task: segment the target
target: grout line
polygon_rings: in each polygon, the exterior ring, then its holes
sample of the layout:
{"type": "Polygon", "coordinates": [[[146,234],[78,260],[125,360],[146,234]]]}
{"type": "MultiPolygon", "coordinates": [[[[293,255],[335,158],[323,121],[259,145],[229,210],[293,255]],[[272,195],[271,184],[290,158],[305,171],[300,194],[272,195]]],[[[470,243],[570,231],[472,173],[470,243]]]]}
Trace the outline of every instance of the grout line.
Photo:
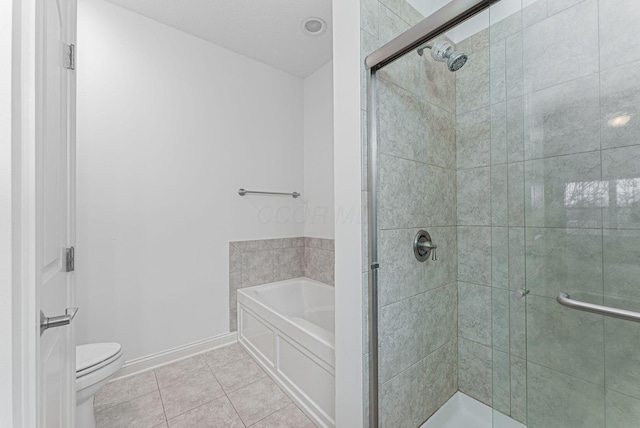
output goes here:
{"type": "Polygon", "coordinates": [[[415,232],[415,229],[435,229],[452,228],[456,228],[456,225],[427,225],[421,224],[423,225],[418,225],[407,227],[402,227],[390,228],[380,229],[380,231],[386,231],[384,232],[395,231],[402,231],[407,232],[411,231],[415,232]]]}
{"type": "Polygon", "coordinates": [[[288,396],[284,392],[282,392],[290,401],[291,402],[282,407],[278,409],[259,420],[255,422],[250,426],[249,427],[255,426],[255,425],[264,420],[284,409],[292,404],[294,404],[288,396]]]}
{"type": "Polygon", "coordinates": [[[120,406],[141,398],[148,395],[152,394],[155,392],[159,392],[159,390],[155,390],[157,391],[149,391],[140,395],[137,396],[130,399],[105,408],[99,411],[96,411],[95,406],[95,401],[94,404],[94,414],[102,413],[106,411],[120,406]]]}
{"type": "Polygon", "coordinates": [[[168,426],[168,419],[167,417],[163,399],[162,396],[162,394],[160,390],[159,383],[157,379],[157,375],[155,371],[156,370],[153,370],[155,381],[156,379],[156,385],[158,389],[158,393],[160,398],[161,404],[163,410],[164,418],[165,416],[165,421],[167,424],[168,426]]]}
{"type": "Polygon", "coordinates": [[[457,332],[456,335],[442,345],[440,346],[424,357],[415,362],[406,368],[385,381],[380,383],[381,387],[382,386],[388,383],[404,373],[424,360],[425,360],[430,356],[444,348],[446,346],[453,342],[456,347],[456,355],[457,353],[458,339],[457,332]]]}
{"type": "Polygon", "coordinates": [[[504,288],[496,287],[490,284],[485,284],[463,280],[458,279],[457,281],[458,285],[461,284],[471,285],[488,288],[494,289],[507,290],[504,288]]]}
{"type": "MultiPolygon", "coordinates": [[[[470,339],[464,336],[461,335],[457,338],[463,339],[469,342],[471,342],[477,345],[483,346],[483,347],[491,349],[493,352],[494,348],[490,345],[484,344],[472,339],[470,339]]],[[[510,354],[510,353],[503,351],[502,351],[498,349],[494,349],[497,351],[505,353],[510,354]]]]}
{"type": "MultiPolygon", "coordinates": [[[[452,281],[434,288],[419,292],[410,296],[404,297],[402,299],[388,303],[384,305],[378,305],[380,309],[386,308],[390,306],[398,303],[407,301],[411,299],[415,298],[430,292],[446,288],[452,286],[456,286],[457,290],[457,282],[459,282],[455,279],[452,281]]],[[[479,283],[475,285],[480,285],[479,283]]]]}
{"type": "MultiPolygon", "coordinates": [[[[384,8],[393,15],[397,18],[404,23],[406,28],[402,29],[400,33],[396,34],[396,36],[408,30],[414,26],[412,25],[385,4],[381,1],[379,3],[379,7],[383,7],[384,8]]],[[[378,15],[378,23],[380,26],[380,10],[379,8],[378,15]]],[[[391,39],[387,40],[385,43],[389,42],[391,39]]]]}
{"type": "MultiPolygon", "coordinates": [[[[181,383],[189,383],[196,379],[196,377],[192,376],[186,379],[166,385],[160,388],[160,384],[158,381],[158,377],[154,369],[154,374],[156,378],[156,383],[158,387],[158,391],[160,394],[160,399],[162,403],[163,410],[165,414],[165,420],[168,422],[167,414],[164,408],[164,401],[160,392],[161,388],[162,389],[168,388],[181,383]]],[[[219,396],[210,401],[178,414],[172,417],[171,419],[174,419],[181,415],[205,405],[210,403],[222,397],[223,396],[219,396]]],[[[207,367],[211,373],[215,381],[220,385],[220,389],[224,392],[224,390],[213,373],[207,362],[206,358],[202,357],[207,367]]],[[[188,373],[194,374],[201,369],[195,369],[193,370],[188,370],[188,373]]],[[[199,354],[195,356],[203,356],[199,354]]]]}
{"type": "Polygon", "coordinates": [[[241,422],[245,427],[247,427],[246,423],[244,421],[237,410],[235,406],[229,397],[224,389],[222,390],[225,392],[225,396],[231,405],[236,415],[237,415],[241,422]]]}
{"type": "MultiPolygon", "coordinates": [[[[496,386],[494,381],[496,368],[495,359],[495,351],[494,312],[493,310],[494,298],[493,290],[494,278],[493,272],[494,262],[493,221],[494,217],[493,185],[492,174],[493,168],[492,164],[493,154],[493,137],[494,133],[493,124],[493,109],[491,106],[492,85],[491,84],[492,77],[491,68],[492,61],[491,54],[491,38],[489,33],[489,130],[489,165],[488,169],[489,173],[489,213],[490,234],[489,241],[491,250],[490,259],[490,281],[489,294],[490,298],[489,309],[489,314],[490,322],[489,327],[491,340],[491,395],[492,409],[496,399],[496,386]]],[[[504,61],[505,67],[502,71],[504,74],[504,95],[506,100],[507,86],[507,81],[506,66],[507,62],[506,55],[506,39],[503,43],[504,48],[504,61]]],[[[508,184],[507,186],[507,206],[508,204],[508,184]]],[[[457,314],[460,315],[459,309],[457,314]]],[[[508,168],[507,170],[507,178],[508,176],[508,168]]],[[[509,389],[511,388],[509,383],[509,389]]]]}
{"type": "MultiPolygon", "coordinates": [[[[420,164],[420,166],[427,166],[427,165],[443,169],[447,169],[455,171],[453,168],[448,168],[440,167],[436,165],[428,165],[426,161],[413,159],[406,157],[397,155],[393,153],[389,153],[384,150],[385,149],[380,149],[379,154],[388,157],[400,160],[408,161],[413,163],[420,164]]],[[[426,140],[425,142],[425,146],[426,144],[426,140]]]]}
{"type": "Polygon", "coordinates": [[[416,225],[405,227],[406,226],[393,227],[383,228],[379,228],[379,231],[383,232],[390,231],[403,231],[419,229],[432,228],[455,228],[458,226],[454,224],[436,225],[429,225],[419,224],[421,225],[416,225]]]}
{"type": "MultiPolygon", "coordinates": [[[[603,131],[602,120],[603,116],[602,105],[602,61],[601,52],[600,15],[600,8],[597,4],[597,22],[598,44],[598,93],[600,126],[598,127],[600,144],[600,180],[603,181],[604,174],[603,167],[603,131]]],[[[606,317],[602,317],[603,351],[603,384],[604,389],[603,406],[603,415],[606,425],[607,417],[606,393],[607,379],[607,364],[606,351],[607,347],[606,338],[606,317]]],[[[601,262],[602,298],[603,304],[606,304],[605,299],[605,250],[604,245],[605,207],[601,207],[600,211],[601,229],[601,262]]]]}
{"type": "MultiPolygon", "coordinates": [[[[583,75],[564,81],[540,88],[527,92],[524,88],[522,93],[516,96],[507,99],[507,101],[513,100],[522,97],[529,97],[535,94],[567,84],[572,83],[578,80],[587,78],[600,73],[600,71],[596,72],[583,75]]],[[[524,86],[524,76],[522,76],[523,80],[523,88],[524,86]]],[[[614,67],[608,70],[611,70],[618,67],[614,67]]],[[[633,61],[631,62],[623,65],[631,64],[633,61]]],[[[524,36],[522,42],[524,45],[524,36]]],[[[523,68],[524,66],[524,57],[523,59],[523,68]]],[[[524,46],[522,46],[523,52],[524,50],[524,46]]]]}
{"type": "MultiPolygon", "coordinates": [[[[383,76],[379,76],[379,80],[385,82],[385,84],[392,86],[404,92],[416,102],[422,105],[428,104],[438,109],[447,114],[455,116],[455,112],[449,110],[441,105],[436,104],[428,100],[424,100],[421,98],[425,97],[422,94],[418,95],[400,85],[400,84],[387,78],[383,76]]],[[[366,111],[366,109],[361,109],[362,111],[366,111]]]]}
{"type": "Polygon", "coordinates": [[[171,418],[166,420],[168,424],[168,420],[173,420],[187,413],[200,408],[204,406],[208,405],[224,397],[224,394],[213,399],[188,410],[176,415],[171,418]]]}
{"type": "MultiPolygon", "coordinates": [[[[537,161],[553,160],[559,158],[597,153],[602,151],[615,150],[631,147],[636,147],[640,144],[635,144],[631,145],[627,145],[618,147],[612,147],[608,148],[574,152],[570,153],[566,153],[548,156],[543,156],[523,157],[522,159],[514,160],[507,160],[509,161],[490,164],[479,165],[468,167],[460,167],[454,170],[457,171],[463,171],[490,167],[504,165],[509,165],[521,163],[531,163],[537,161]]],[[[439,167],[445,169],[451,169],[449,168],[439,167]]]]}
{"type": "MultiPolygon", "coordinates": [[[[125,401],[116,403],[102,409],[100,412],[103,412],[107,410],[129,402],[150,394],[156,391],[159,392],[159,388],[156,379],[156,390],[154,391],[149,391],[142,393],[137,393],[140,394],[125,401]]],[[[149,371],[154,371],[153,369],[149,369],[132,376],[128,376],[131,377],[136,376],[140,374],[143,374],[149,371]]],[[[115,383],[119,382],[127,378],[118,379],[113,382],[115,383]]],[[[94,413],[99,413],[95,411],[95,394],[94,397],[94,413]]],[[[154,375],[155,377],[155,372],[154,375]]]]}
{"type": "MultiPolygon", "coordinates": [[[[223,388],[226,394],[231,394],[236,392],[242,389],[252,385],[267,378],[271,379],[270,378],[262,368],[260,368],[264,375],[258,379],[255,380],[249,383],[232,390],[228,391],[228,392],[223,388]]],[[[251,360],[255,362],[251,356],[250,355],[251,360]]]]}
{"type": "MultiPolygon", "coordinates": [[[[232,406],[242,423],[245,427],[248,427],[247,423],[244,420],[238,411],[232,400],[230,398],[228,394],[239,390],[245,387],[253,384],[263,379],[264,378],[261,378],[244,386],[233,391],[231,391],[227,392],[223,387],[223,393],[224,391],[226,397],[232,406]]],[[[251,357],[250,354],[249,357],[251,357]]]]}
{"type": "MultiPolygon", "coordinates": [[[[511,272],[512,268],[511,263],[511,228],[507,229],[507,288],[509,291],[507,295],[508,325],[509,374],[509,417],[512,413],[511,359],[512,341],[515,337],[512,338],[512,313],[511,290],[513,288],[511,284],[511,272]]],[[[524,74],[524,25],[522,25],[520,43],[520,75],[515,78],[520,80],[521,91],[517,91],[521,100],[522,110],[522,115],[525,114],[526,101],[533,95],[526,93],[524,74]]],[[[507,224],[511,227],[512,206],[509,197],[510,182],[509,179],[509,135],[509,103],[511,100],[508,95],[508,90],[507,88],[506,99],[505,112],[507,147],[507,169],[506,173],[507,187],[507,224]]],[[[527,211],[526,206],[526,162],[525,164],[526,151],[524,145],[525,139],[524,130],[525,128],[524,117],[522,117],[522,175],[523,201],[522,226],[526,226],[526,215],[527,211]]],[[[526,267],[526,228],[523,231],[523,263],[526,267]]],[[[525,368],[526,366],[526,311],[525,313],[525,368]]],[[[522,286],[526,288],[526,271],[524,277],[525,284],[522,286]]],[[[505,39],[505,56],[506,54],[506,41],[505,39]]],[[[511,99],[516,99],[519,97],[514,97],[511,99]]]]}
{"type": "MultiPolygon", "coordinates": [[[[265,371],[260,367],[260,369],[265,375],[245,385],[239,387],[235,389],[228,391],[222,386],[222,384],[217,377],[213,369],[205,359],[205,361],[207,364],[217,382],[218,382],[225,393],[225,395],[235,392],[239,390],[255,383],[264,379],[267,375],[265,371]]],[[[246,359],[248,358],[255,362],[251,356],[243,348],[243,354],[246,354],[240,359],[246,359]]],[[[221,366],[224,367],[232,363],[232,361],[221,366]]]]}
{"type": "MultiPolygon", "coordinates": [[[[600,384],[580,377],[574,376],[576,375],[566,373],[555,368],[553,368],[540,364],[540,363],[520,358],[522,357],[516,357],[525,361],[526,364],[532,364],[558,374],[586,383],[590,385],[596,386],[604,391],[608,390],[607,389],[604,382],[600,384]]],[[[526,371],[528,373],[528,367],[526,371]]],[[[619,392],[615,390],[611,391],[619,392]]],[[[634,397],[628,396],[632,398],[634,397]]]]}
{"type": "MultiPolygon", "coordinates": [[[[228,400],[242,424],[246,427],[246,425],[240,416],[235,407],[229,398],[225,390],[213,371],[206,358],[204,358],[205,363],[208,368],[212,374],[214,379],[218,384],[222,390],[223,394],[209,401],[191,409],[185,411],[171,418],[172,420],[186,413],[199,408],[203,406],[207,405],[223,397],[224,397],[228,400]]],[[[165,419],[166,417],[166,411],[165,413],[165,419]]],[[[166,419],[167,422],[170,419],[166,419]]],[[[189,380],[193,380],[193,378],[189,380]]]]}
{"type": "MultiPolygon", "coordinates": [[[[360,31],[365,33],[369,36],[377,40],[378,40],[378,37],[367,30],[361,27],[360,26],[360,31]]],[[[364,52],[361,54],[365,54],[364,52]]],[[[367,53],[366,55],[368,55],[367,53]]]]}
{"type": "MultiPolygon", "coordinates": [[[[516,225],[474,225],[459,225],[460,227],[471,228],[471,227],[478,228],[489,228],[487,227],[498,228],[521,229],[525,230],[542,229],[557,229],[566,230],[585,231],[583,230],[598,231],[603,230],[601,227],[589,227],[555,226],[538,226],[534,225],[530,226],[516,225]]],[[[619,228],[608,229],[610,228],[604,228],[604,230],[622,230],[636,231],[640,230],[640,228],[635,229],[631,228],[627,229],[619,228]]]]}

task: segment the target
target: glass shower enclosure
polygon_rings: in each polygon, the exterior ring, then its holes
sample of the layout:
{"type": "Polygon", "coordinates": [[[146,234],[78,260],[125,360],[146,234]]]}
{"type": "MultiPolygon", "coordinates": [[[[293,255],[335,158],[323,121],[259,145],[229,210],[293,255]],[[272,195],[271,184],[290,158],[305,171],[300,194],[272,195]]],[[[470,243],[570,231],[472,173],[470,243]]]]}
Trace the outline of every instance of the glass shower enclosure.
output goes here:
{"type": "Polygon", "coordinates": [[[640,426],[640,30],[640,2],[633,0],[458,0],[434,2],[415,0],[363,0],[362,41],[368,97],[362,105],[367,114],[367,181],[368,261],[365,271],[368,284],[368,379],[369,427],[420,427],[462,393],[489,409],[489,418],[475,420],[473,427],[505,426],[543,428],[628,428],[640,426]]]}

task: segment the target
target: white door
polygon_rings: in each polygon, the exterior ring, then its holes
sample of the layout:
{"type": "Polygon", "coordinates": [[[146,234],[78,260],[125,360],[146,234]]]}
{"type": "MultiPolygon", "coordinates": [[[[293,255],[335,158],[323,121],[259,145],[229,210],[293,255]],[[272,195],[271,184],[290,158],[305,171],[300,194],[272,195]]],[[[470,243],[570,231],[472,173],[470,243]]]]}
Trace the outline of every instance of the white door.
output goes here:
{"type": "MultiPolygon", "coordinates": [[[[74,181],[75,72],[70,69],[67,46],[75,42],[75,0],[36,0],[36,173],[36,297],[39,303],[39,309],[48,317],[63,316],[74,303],[74,273],[67,272],[66,249],[72,246],[74,241],[74,181]]],[[[50,328],[39,334],[37,373],[37,419],[39,427],[73,427],[75,411],[75,343],[71,321],[70,325],[50,328]]]]}

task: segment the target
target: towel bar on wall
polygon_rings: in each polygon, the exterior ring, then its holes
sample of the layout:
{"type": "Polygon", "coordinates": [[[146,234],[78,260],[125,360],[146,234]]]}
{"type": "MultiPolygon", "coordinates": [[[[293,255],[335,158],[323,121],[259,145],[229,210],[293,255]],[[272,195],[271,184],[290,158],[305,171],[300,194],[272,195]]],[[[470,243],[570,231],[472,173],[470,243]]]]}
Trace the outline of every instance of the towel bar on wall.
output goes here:
{"type": "Polygon", "coordinates": [[[598,314],[610,317],[622,319],[635,322],[640,322],[640,313],[606,306],[589,303],[572,299],[569,294],[562,292],[557,295],[557,302],[566,307],[577,310],[598,314]]]}
{"type": "Polygon", "coordinates": [[[301,194],[297,192],[288,193],[276,192],[253,191],[246,190],[242,188],[241,187],[238,191],[239,196],[244,196],[247,194],[254,194],[275,195],[281,195],[292,196],[293,198],[297,198],[302,195],[301,194]]]}

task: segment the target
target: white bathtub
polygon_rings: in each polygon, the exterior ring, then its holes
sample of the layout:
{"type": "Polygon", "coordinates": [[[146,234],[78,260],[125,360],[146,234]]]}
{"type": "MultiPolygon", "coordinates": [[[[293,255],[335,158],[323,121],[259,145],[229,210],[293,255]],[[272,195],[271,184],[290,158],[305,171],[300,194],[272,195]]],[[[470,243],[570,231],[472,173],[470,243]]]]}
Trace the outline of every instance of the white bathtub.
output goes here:
{"type": "Polygon", "coordinates": [[[237,298],[238,318],[238,340],[275,381],[279,383],[316,424],[326,427],[335,427],[335,374],[334,321],[334,287],[306,278],[297,278],[238,290],[237,298]]]}

